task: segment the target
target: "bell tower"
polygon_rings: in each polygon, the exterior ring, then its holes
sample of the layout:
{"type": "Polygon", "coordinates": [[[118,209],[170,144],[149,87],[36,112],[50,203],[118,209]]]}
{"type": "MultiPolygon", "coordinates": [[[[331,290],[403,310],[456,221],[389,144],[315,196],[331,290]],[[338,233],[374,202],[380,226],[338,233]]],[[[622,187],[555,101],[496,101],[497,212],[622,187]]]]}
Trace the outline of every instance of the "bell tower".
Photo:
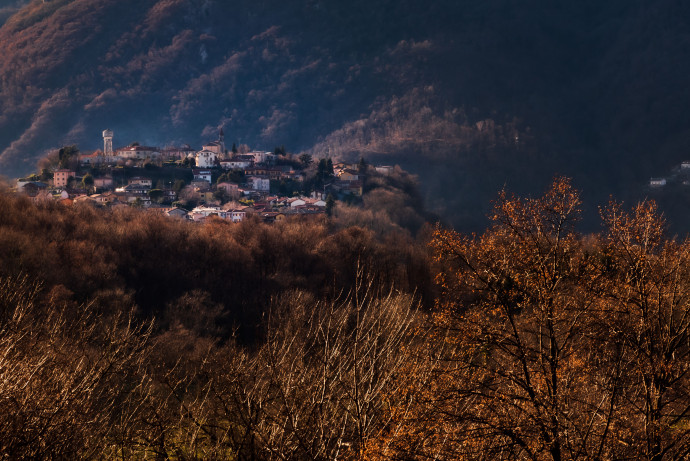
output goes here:
{"type": "Polygon", "coordinates": [[[103,152],[105,156],[112,156],[113,154],[113,147],[112,143],[113,135],[113,131],[109,129],[107,129],[102,132],[104,143],[104,147],[103,152]]]}

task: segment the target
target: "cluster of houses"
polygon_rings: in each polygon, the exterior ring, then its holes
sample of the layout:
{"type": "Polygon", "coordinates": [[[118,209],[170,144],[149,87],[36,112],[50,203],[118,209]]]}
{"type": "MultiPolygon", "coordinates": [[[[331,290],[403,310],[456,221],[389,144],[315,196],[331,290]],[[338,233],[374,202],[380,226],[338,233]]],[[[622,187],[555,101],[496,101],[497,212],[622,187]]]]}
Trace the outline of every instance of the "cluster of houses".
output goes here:
{"type": "MultiPolygon", "coordinates": [[[[333,178],[308,197],[282,197],[272,193],[272,184],[284,180],[302,182],[308,174],[293,162],[280,162],[277,154],[261,151],[229,152],[225,149],[224,134],[221,128],[219,139],[203,146],[202,150],[196,151],[187,146],[161,149],[147,146],[131,145],[114,151],[112,145],[113,133],[110,129],[103,132],[104,150],[78,156],[78,167],[57,169],[43,181],[35,176],[17,180],[17,190],[35,200],[56,200],[68,205],[78,203],[109,207],[134,206],[156,212],[199,222],[212,216],[238,223],[253,214],[268,222],[279,221],[290,215],[316,216],[326,212],[326,199],[329,194],[335,197],[346,195],[362,196],[363,178],[355,164],[333,164],[333,178]],[[172,181],[156,182],[145,174],[129,177],[120,174],[116,181],[114,173],[127,171],[146,172],[152,168],[134,169],[152,162],[158,170],[187,168],[188,181],[173,186],[172,181]],[[243,181],[232,181],[230,173],[237,173],[243,181]],[[178,205],[191,203],[197,206],[190,210],[178,205]]],[[[391,167],[375,167],[381,173],[387,174],[391,167]]]]}
{"type": "Polygon", "coordinates": [[[144,146],[134,143],[128,146],[117,149],[112,148],[113,130],[103,130],[104,149],[96,151],[90,154],[80,155],[80,163],[84,166],[113,165],[124,165],[133,166],[145,162],[152,162],[156,164],[167,163],[181,163],[192,158],[196,167],[201,168],[211,168],[220,167],[226,169],[241,169],[256,164],[272,165],[275,161],[276,155],[270,152],[248,152],[244,153],[230,152],[225,148],[224,133],[222,128],[219,133],[219,139],[204,145],[201,150],[197,150],[187,145],[181,147],[171,146],[163,148],[144,146]]]}
{"type": "Polygon", "coordinates": [[[179,208],[163,209],[159,210],[166,215],[185,218],[197,222],[203,221],[212,216],[234,222],[240,222],[253,214],[265,222],[274,222],[283,220],[288,216],[317,216],[325,213],[326,201],[320,198],[295,197],[291,198],[271,196],[261,201],[245,206],[213,206],[207,205],[199,206],[188,212],[179,208]]]}

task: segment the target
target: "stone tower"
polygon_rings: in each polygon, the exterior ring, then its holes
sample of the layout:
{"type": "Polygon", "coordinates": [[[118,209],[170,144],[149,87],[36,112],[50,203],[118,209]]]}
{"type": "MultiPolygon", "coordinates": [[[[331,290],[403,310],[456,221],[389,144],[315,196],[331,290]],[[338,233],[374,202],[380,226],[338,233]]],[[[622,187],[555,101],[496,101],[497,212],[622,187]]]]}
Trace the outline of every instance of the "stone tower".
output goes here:
{"type": "Polygon", "coordinates": [[[113,154],[113,147],[112,143],[113,135],[113,131],[109,129],[105,129],[102,134],[104,141],[104,148],[103,152],[105,156],[112,156],[113,154]]]}
{"type": "Polygon", "coordinates": [[[225,153],[224,132],[222,127],[221,126],[219,134],[219,138],[220,150],[221,154],[225,154],[225,153]]]}

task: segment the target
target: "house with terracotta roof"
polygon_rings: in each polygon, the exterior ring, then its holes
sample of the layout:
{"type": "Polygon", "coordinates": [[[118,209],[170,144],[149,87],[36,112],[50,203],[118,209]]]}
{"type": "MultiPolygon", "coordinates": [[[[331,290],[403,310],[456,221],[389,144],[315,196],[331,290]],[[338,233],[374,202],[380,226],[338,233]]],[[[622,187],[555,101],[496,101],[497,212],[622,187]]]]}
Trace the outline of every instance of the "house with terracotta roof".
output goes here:
{"type": "Polygon", "coordinates": [[[79,161],[81,165],[95,165],[111,163],[115,163],[120,159],[116,156],[108,156],[104,155],[102,151],[98,150],[90,154],[79,154],[79,161]]]}

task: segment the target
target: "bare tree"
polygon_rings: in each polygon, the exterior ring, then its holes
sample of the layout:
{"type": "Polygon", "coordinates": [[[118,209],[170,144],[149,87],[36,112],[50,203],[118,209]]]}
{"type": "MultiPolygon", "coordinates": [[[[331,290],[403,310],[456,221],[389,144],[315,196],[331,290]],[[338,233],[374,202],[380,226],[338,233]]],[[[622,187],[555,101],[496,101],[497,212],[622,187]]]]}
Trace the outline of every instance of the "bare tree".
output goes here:
{"type": "Polygon", "coordinates": [[[654,460],[671,459],[686,459],[690,454],[690,241],[677,242],[664,237],[664,221],[652,201],[637,205],[632,212],[624,211],[620,204],[612,203],[602,214],[608,229],[600,260],[602,273],[607,274],[604,303],[610,320],[609,337],[620,352],[625,364],[617,423],[618,454],[654,460]]]}
{"type": "Polygon", "coordinates": [[[410,423],[404,413],[411,405],[422,361],[415,358],[411,342],[417,333],[417,315],[412,298],[392,293],[382,299],[372,297],[369,285],[359,286],[358,293],[340,301],[318,302],[303,293],[295,292],[277,302],[268,324],[266,341],[254,354],[232,345],[208,349],[208,353],[192,354],[195,358],[187,371],[165,374],[159,382],[169,389],[170,401],[180,406],[172,412],[179,416],[178,446],[167,443],[166,454],[175,451],[203,453],[203,458],[270,459],[352,459],[366,456],[373,458],[397,451],[395,443],[404,424],[410,423]]]}
{"type": "Polygon", "coordinates": [[[0,278],[0,417],[0,454],[11,459],[30,458],[85,458],[98,457],[112,449],[116,436],[130,416],[121,404],[137,386],[139,371],[146,356],[148,331],[134,328],[128,318],[120,316],[108,319],[93,313],[89,306],[74,306],[48,301],[44,303],[39,300],[40,287],[24,278],[0,278]]]}
{"type": "Polygon", "coordinates": [[[573,229],[579,213],[579,196],[566,179],[558,179],[545,195],[538,199],[508,198],[505,193],[500,196],[492,218],[495,224],[480,237],[468,237],[440,229],[436,232],[434,243],[439,263],[445,266],[438,278],[446,293],[436,317],[440,329],[439,340],[447,344],[446,369],[439,373],[438,391],[434,397],[440,417],[439,432],[448,435],[440,451],[447,458],[459,457],[482,459],[502,458],[553,459],[611,457],[614,437],[611,430],[620,378],[619,355],[602,349],[608,344],[602,338],[606,333],[598,321],[600,313],[593,287],[599,274],[587,254],[583,240],[573,229]]]}

